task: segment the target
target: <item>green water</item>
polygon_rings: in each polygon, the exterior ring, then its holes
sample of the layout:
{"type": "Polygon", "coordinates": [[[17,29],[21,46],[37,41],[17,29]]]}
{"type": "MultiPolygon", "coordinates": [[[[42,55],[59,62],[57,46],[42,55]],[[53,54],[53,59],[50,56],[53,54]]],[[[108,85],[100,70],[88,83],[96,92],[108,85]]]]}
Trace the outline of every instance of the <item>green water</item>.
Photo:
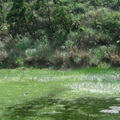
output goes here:
{"type": "Polygon", "coordinates": [[[44,97],[29,101],[22,104],[18,104],[10,106],[11,107],[6,108],[6,113],[3,115],[6,116],[6,120],[120,120],[120,114],[110,113],[101,113],[100,111],[105,109],[109,109],[109,107],[114,106],[120,106],[120,101],[117,101],[116,98],[105,98],[107,99],[99,98],[88,98],[90,97],[79,98],[72,100],[68,100],[70,101],[63,100],[54,96],[49,95],[49,96],[44,97]]]}

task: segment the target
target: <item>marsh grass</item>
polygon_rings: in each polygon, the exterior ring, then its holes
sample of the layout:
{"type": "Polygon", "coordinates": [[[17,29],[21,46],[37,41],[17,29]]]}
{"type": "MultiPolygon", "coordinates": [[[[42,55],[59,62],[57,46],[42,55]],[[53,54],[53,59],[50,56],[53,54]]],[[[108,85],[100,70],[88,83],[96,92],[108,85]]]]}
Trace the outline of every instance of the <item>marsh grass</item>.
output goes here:
{"type": "MultiPolygon", "coordinates": [[[[55,98],[55,99],[60,99],[60,101],[73,101],[78,98],[87,96],[95,98],[101,97],[104,98],[112,97],[116,97],[120,95],[119,88],[120,90],[120,77],[119,73],[120,71],[119,69],[109,68],[89,68],[78,70],[66,70],[68,71],[63,70],[59,70],[39,69],[30,69],[27,68],[23,69],[16,69],[0,70],[0,87],[1,91],[0,92],[0,112],[1,120],[12,120],[3,116],[5,113],[6,109],[7,109],[11,106],[22,105],[27,102],[39,99],[40,98],[45,98],[45,96],[51,96],[50,99],[55,98]]],[[[59,107],[62,105],[59,106],[59,100],[54,105],[52,109],[52,111],[47,108],[42,109],[42,112],[53,112],[49,114],[62,115],[56,112],[59,112],[57,111],[56,110],[58,105],[59,107]]],[[[25,120],[30,119],[34,120],[38,118],[33,115],[33,117],[31,114],[31,118],[25,118],[25,120]]],[[[49,115],[45,117],[43,117],[43,120],[51,120],[51,118],[49,115]]],[[[85,112],[83,116],[88,113],[85,112]]],[[[82,120],[86,119],[84,116],[82,120]]],[[[22,118],[17,119],[21,119],[22,120],[22,118]]],[[[72,120],[74,120],[73,117],[72,120]]],[[[18,110],[19,112],[19,107],[18,110]]]]}
{"type": "Polygon", "coordinates": [[[88,88],[90,92],[101,93],[105,93],[114,94],[118,92],[120,87],[120,76],[117,72],[117,74],[113,72],[114,73],[108,74],[93,74],[83,75],[82,78],[83,81],[79,83],[74,83],[76,84],[71,85],[71,88],[74,90],[75,89],[79,91],[82,90],[88,90],[88,88]]]}

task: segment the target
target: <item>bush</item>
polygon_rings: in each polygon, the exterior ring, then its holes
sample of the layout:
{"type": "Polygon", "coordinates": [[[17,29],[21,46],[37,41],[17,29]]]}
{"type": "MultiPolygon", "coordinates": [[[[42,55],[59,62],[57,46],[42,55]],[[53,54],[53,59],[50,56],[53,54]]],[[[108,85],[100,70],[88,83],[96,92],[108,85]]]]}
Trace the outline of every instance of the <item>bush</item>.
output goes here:
{"type": "Polygon", "coordinates": [[[57,50],[56,51],[50,59],[51,63],[56,66],[61,66],[61,68],[64,63],[64,61],[66,54],[66,52],[61,52],[57,50]]]}
{"type": "Polygon", "coordinates": [[[32,48],[33,44],[32,45],[31,39],[27,38],[29,37],[17,36],[16,39],[13,39],[13,37],[9,36],[9,40],[5,43],[5,50],[6,50],[8,55],[8,59],[6,63],[7,65],[10,61],[10,65],[11,63],[13,67],[14,65],[17,66],[23,66],[25,55],[25,50],[29,48],[32,48]]]}
{"type": "Polygon", "coordinates": [[[111,40],[111,39],[107,33],[106,34],[96,30],[92,28],[88,28],[84,26],[82,26],[78,29],[80,30],[76,32],[70,32],[70,34],[69,34],[67,39],[71,41],[73,41],[71,42],[79,48],[84,49],[82,50],[90,48],[94,46],[106,45],[110,44],[111,40]]]}
{"type": "Polygon", "coordinates": [[[37,56],[37,49],[33,48],[34,49],[29,49],[25,50],[25,54],[27,58],[28,56],[28,58],[37,56]]]}
{"type": "Polygon", "coordinates": [[[52,47],[55,48],[61,47],[65,42],[67,39],[68,34],[65,30],[61,29],[60,29],[58,30],[57,30],[53,33],[49,33],[49,42],[52,47]]]}
{"type": "Polygon", "coordinates": [[[85,48],[86,46],[86,48],[95,46],[98,45],[96,46],[101,45],[106,45],[109,39],[108,38],[106,35],[93,29],[89,28],[84,28],[82,32],[81,33],[81,38],[80,42],[82,43],[81,46],[81,47],[85,48]]]}
{"type": "Polygon", "coordinates": [[[0,42],[0,51],[3,51],[5,49],[5,45],[1,40],[0,42]]]}
{"type": "Polygon", "coordinates": [[[94,20],[91,21],[92,27],[93,27],[102,33],[104,32],[104,33],[109,35],[111,37],[112,43],[113,45],[113,43],[117,44],[117,42],[119,39],[120,25],[120,21],[119,23],[120,19],[120,13],[118,12],[113,12],[112,10],[104,8],[99,8],[97,11],[92,13],[91,15],[92,19],[94,18],[94,20]]]}
{"type": "Polygon", "coordinates": [[[28,49],[25,51],[26,58],[24,62],[25,65],[30,66],[28,65],[42,66],[48,66],[50,62],[49,59],[49,58],[53,52],[52,48],[47,44],[41,43],[36,47],[38,48],[28,49]]]}
{"type": "Polygon", "coordinates": [[[8,54],[11,60],[12,59],[14,61],[15,61],[20,58],[23,57],[24,59],[25,55],[25,50],[32,47],[33,45],[31,43],[31,39],[30,39],[26,37],[22,37],[21,39],[21,36],[18,36],[16,39],[16,41],[13,41],[13,38],[10,38],[9,42],[7,42],[5,47],[6,47],[7,52],[8,50],[8,54]]]}
{"type": "Polygon", "coordinates": [[[79,68],[85,67],[89,67],[90,65],[90,57],[88,52],[86,51],[81,51],[77,48],[75,47],[71,49],[68,49],[67,52],[67,56],[66,54],[64,65],[68,67],[81,67],[79,68]]]}
{"type": "Polygon", "coordinates": [[[4,61],[8,56],[8,54],[6,52],[0,51],[0,62],[4,61]]]}
{"type": "Polygon", "coordinates": [[[20,0],[23,2],[16,2],[6,0],[2,2],[4,3],[2,13],[4,17],[4,21],[0,25],[0,38],[1,64],[5,63],[11,66],[16,65],[23,66],[23,64],[27,65],[27,66],[31,65],[36,66],[46,66],[50,65],[63,67],[67,68],[74,67],[102,66],[104,65],[111,64],[111,66],[119,66],[119,54],[114,53],[115,49],[120,49],[120,11],[119,13],[120,8],[120,4],[119,0],[69,0],[71,1],[65,0],[56,0],[50,1],[52,0],[47,1],[39,0],[20,0]],[[7,54],[7,57],[4,55],[7,54]],[[24,4],[21,6],[19,5],[24,4]]]}
{"type": "Polygon", "coordinates": [[[73,7],[72,13],[73,12],[75,14],[79,14],[80,13],[84,14],[86,12],[86,8],[85,8],[84,4],[80,4],[80,2],[78,5],[78,3],[74,6],[73,7]]]}
{"type": "Polygon", "coordinates": [[[5,52],[1,51],[0,52],[0,68],[11,68],[19,66],[15,63],[16,62],[10,59],[8,54],[6,53],[8,52],[3,51],[5,52]]]}
{"type": "Polygon", "coordinates": [[[68,35],[67,39],[61,48],[68,49],[75,47],[77,45],[77,41],[78,33],[76,32],[72,32],[68,35]]]}
{"type": "Polygon", "coordinates": [[[90,57],[89,53],[84,51],[82,52],[81,53],[80,59],[81,57],[80,61],[80,65],[83,67],[87,67],[91,66],[90,57]]]}
{"type": "Polygon", "coordinates": [[[99,46],[98,48],[90,49],[89,52],[91,57],[92,63],[92,64],[97,66],[97,65],[101,64],[102,66],[103,62],[105,65],[105,63],[110,64],[111,58],[111,56],[115,54],[114,52],[116,48],[116,46],[112,45],[108,46],[99,46]]]}
{"type": "Polygon", "coordinates": [[[102,47],[90,49],[89,52],[91,56],[91,61],[92,59],[91,64],[94,66],[98,66],[103,58],[106,56],[107,52],[107,47],[106,46],[102,46],[102,47]]]}
{"type": "Polygon", "coordinates": [[[90,3],[92,5],[95,7],[101,7],[99,6],[107,7],[114,10],[119,10],[120,8],[119,7],[120,3],[119,0],[108,0],[110,1],[104,0],[91,0],[90,3]]]}
{"type": "Polygon", "coordinates": [[[66,50],[67,54],[66,53],[64,65],[65,66],[69,68],[72,67],[76,67],[74,66],[79,65],[80,60],[79,62],[80,58],[80,51],[75,47],[71,48],[70,48],[66,50]],[[77,60],[78,60],[78,61],[77,62],[77,60]]]}
{"type": "Polygon", "coordinates": [[[85,67],[91,66],[90,65],[90,58],[89,53],[85,52],[86,51],[81,51],[74,47],[74,48],[67,49],[67,50],[62,52],[60,51],[56,51],[54,55],[52,56],[51,61],[53,65],[65,68],[78,67],[82,67],[80,68],[85,67]]]}
{"type": "Polygon", "coordinates": [[[69,13],[69,7],[63,6],[64,5],[60,6],[62,5],[56,5],[53,13],[53,24],[54,22],[53,26],[55,30],[61,28],[67,32],[70,32],[70,30],[72,26],[72,14],[69,13]]]}
{"type": "Polygon", "coordinates": [[[33,41],[27,37],[19,38],[18,36],[18,41],[15,46],[16,49],[20,51],[24,51],[32,46],[31,42],[32,43],[31,41],[33,41]]]}
{"type": "Polygon", "coordinates": [[[110,62],[111,66],[118,67],[120,67],[120,56],[118,55],[112,55],[111,57],[111,61],[110,62]]]}

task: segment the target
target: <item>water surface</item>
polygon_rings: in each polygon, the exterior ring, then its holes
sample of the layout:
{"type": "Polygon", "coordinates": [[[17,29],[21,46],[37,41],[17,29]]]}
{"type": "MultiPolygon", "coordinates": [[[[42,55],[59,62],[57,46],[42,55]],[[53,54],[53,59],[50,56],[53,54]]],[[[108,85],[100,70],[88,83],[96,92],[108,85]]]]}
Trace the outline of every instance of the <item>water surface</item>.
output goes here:
{"type": "Polygon", "coordinates": [[[19,104],[13,105],[7,108],[6,111],[5,116],[7,116],[6,119],[11,120],[120,120],[120,112],[119,114],[120,108],[120,102],[119,98],[89,98],[91,97],[78,98],[73,100],[69,100],[69,101],[58,98],[56,96],[52,96],[50,95],[48,96],[28,101],[22,104],[19,104]],[[114,112],[116,111],[118,111],[119,112],[114,112]],[[113,112],[111,112],[112,110],[113,112]]]}

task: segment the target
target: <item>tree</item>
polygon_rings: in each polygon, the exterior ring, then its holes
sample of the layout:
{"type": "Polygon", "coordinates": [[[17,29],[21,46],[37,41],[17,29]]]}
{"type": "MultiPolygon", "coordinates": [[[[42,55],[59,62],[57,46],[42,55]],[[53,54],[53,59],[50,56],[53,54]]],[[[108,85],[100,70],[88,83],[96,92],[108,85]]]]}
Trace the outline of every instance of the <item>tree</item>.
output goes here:
{"type": "Polygon", "coordinates": [[[53,16],[53,20],[55,29],[57,29],[59,27],[63,29],[67,32],[69,33],[70,29],[71,31],[72,23],[72,17],[68,10],[67,11],[67,7],[62,5],[57,4],[54,11],[53,16]]]}
{"type": "Polygon", "coordinates": [[[3,11],[2,0],[0,0],[0,27],[2,25],[3,19],[4,18],[3,15],[3,11]]]}
{"type": "Polygon", "coordinates": [[[10,11],[7,15],[7,21],[9,25],[9,32],[13,35],[11,36],[16,37],[16,35],[21,34],[23,35],[28,32],[32,37],[36,36],[34,34],[34,21],[35,23],[34,19],[34,15],[30,10],[27,2],[25,1],[27,0],[14,0],[13,6],[12,7],[10,11]]]}

